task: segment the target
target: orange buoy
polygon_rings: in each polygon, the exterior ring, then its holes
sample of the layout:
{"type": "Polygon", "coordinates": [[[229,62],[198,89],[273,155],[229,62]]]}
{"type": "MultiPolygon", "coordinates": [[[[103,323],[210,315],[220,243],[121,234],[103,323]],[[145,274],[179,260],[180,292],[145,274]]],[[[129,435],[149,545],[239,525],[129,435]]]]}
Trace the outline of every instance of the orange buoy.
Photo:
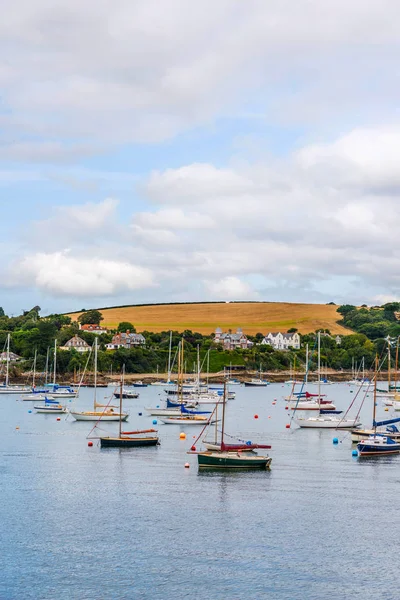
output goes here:
{"type": "Polygon", "coordinates": [[[187,462],[186,464],[185,462],[185,466],[184,464],[185,468],[190,468],[190,464],[187,462]]]}
{"type": "Polygon", "coordinates": [[[274,401],[273,400],[272,405],[276,405],[276,401],[274,401]]]}
{"type": "Polygon", "coordinates": [[[93,446],[93,442],[91,441],[88,442],[88,447],[92,447],[93,446]]]}
{"type": "Polygon", "coordinates": [[[16,426],[16,430],[19,430],[21,428],[18,426],[16,426]]]}
{"type": "Polygon", "coordinates": [[[181,432],[179,437],[181,440],[185,440],[186,438],[186,434],[183,432],[181,432]]]}

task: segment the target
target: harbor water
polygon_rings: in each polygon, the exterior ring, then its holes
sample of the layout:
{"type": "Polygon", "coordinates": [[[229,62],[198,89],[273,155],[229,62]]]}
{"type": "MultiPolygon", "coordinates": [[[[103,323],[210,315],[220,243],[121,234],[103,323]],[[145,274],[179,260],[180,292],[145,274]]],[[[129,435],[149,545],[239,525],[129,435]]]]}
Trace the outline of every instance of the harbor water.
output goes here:
{"type": "MultiPolygon", "coordinates": [[[[198,472],[196,456],[187,454],[201,428],[157,424],[162,445],[152,448],[100,449],[97,440],[89,448],[87,437],[94,423],[73,421],[72,416],[35,414],[32,403],[11,395],[0,395],[1,548],[0,561],[0,600],[55,600],[132,599],[171,600],[200,597],[204,600],[303,599],[348,598],[364,600],[397,598],[400,579],[397,559],[399,510],[400,456],[360,459],[353,457],[349,433],[326,430],[300,430],[293,421],[289,430],[290,414],[282,397],[291,392],[288,385],[272,384],[268,387],[252,388],[233,386],[237,398],[227,403],[226,431],[244,440],[270,443],[272,458],[272,470],[252,472],[198,472]],[[186,441],[179,437],[184,430],[186,441]]],[[[150,386],[139,390],[140,398],[123,401],[130,414],[125,430],[154,427],[144,407],[162,405],[163,387],[150,386]]],[[[347,407],[359,389],[343,383],[323,387],[323,392],[341,409],[347,407]]],[[[93,401],[93,389],[82,389],[79,398],[66,406],[89,410],[93,401]]],[[[373,393],[369,394],[361,411],[363,426],[371,427],[373,393]]],[[[390,418],[391,412],[386,412],[378,399],[377,417],[390,418]]],[[[102,433],[117,431],[118,423],[104,423],[102,433]]],[[[97,390],[99,401],[112,392],[111,387],[97,390]]]]}

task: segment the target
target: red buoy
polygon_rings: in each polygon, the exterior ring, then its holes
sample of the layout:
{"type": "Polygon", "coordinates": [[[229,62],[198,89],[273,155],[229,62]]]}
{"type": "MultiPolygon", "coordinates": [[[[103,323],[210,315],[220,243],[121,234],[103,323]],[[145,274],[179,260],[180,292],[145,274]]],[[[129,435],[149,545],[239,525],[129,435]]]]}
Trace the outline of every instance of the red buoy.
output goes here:
{"type": "Polygon", "coordinates": [[[93,442],[91,441],[89,441],[88,444],[89,447],[92,447],[93,446],[93,442]]]}
{"type": "Polygon", "coordinates": [[[194,445],[191,446],[191,451],[196,451],[196,446],[194,445]]]}
{"type": "Polygon", "coordinates": [[[286,428],[289,429],[290,429],[290,424],[286,424],[286,428]]]}
{"type": "Polygon", "coordinates": [[[257,414],[255,414],[254,417],[254,419],[258,419],[259,418],[257,414]]]}
{"type": "Polygon", "coordinates": [[[59,417],[58,416],[56,420],[59,421],[62,419],[59,417]]]}
{"type": "Polygon", "coordinates": [[[290,408],[287,406],[285,406],[285,410],[288,410],[290,408]]]}

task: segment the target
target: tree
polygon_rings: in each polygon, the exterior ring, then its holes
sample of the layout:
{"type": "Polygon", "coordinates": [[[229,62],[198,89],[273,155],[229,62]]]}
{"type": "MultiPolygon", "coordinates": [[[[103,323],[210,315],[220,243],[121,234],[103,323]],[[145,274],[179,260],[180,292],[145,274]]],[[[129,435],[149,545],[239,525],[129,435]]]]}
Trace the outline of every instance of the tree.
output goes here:
{"type": "Polygon", "coordinates": [[[298,332],[298,329],[294,327],[293,327],[289,329],[288,329],[287,333],[294,333],[298,332]]]}
{"type": "Polygon", "coordinates": [[[357,306],[346,304],[348,305],[341,305],[336,311],[345,317],[348,314],[352,312],[357,310],[356,307],[357,306]]]}
{"type": "Polygon", "coordinates": [[[132,333],[136,333],[136,329],[132,323],[130,322],[120,322],[118,326],[118,332],[123,333],[127,332],[125,331],[129,331],[132,333]]]}
{"type": "Polygon", "coordinates": [[[101,312],[97,310],[88,310],[81,314],[78,318],[78,320],[82,325],[87,324],[95,324],[99,325],[101,320],[103,320],[103,317],[101,312]]]}
{"type": "Polygon", "coordinates": [[[5,317],[5,313],[3,308],[1,306],[0,308],[0,317],[5,317]]]}

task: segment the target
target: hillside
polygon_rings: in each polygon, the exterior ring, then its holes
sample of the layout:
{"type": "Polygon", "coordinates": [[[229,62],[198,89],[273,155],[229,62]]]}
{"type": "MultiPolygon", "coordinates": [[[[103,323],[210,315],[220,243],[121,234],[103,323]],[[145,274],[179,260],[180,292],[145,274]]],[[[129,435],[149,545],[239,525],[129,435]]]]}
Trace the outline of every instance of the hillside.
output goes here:
{"type": "MultiPolygon", "coordinates": [[[[104,318],[102,324],[115,329],[121,321],[131,321],[139,332],[145,330],[153,332],[157,332],[170,329],[180,331],[187,329],[204,334],[210,334],[219,326],[224,330],[242,328],[245,333],[252,335],[260,332],[265,334],[269,331],[280,331],[284,332],[293,327],[297,328],[301,334],[305,334],[320,329],[329,329],[332,334],[350,334],[349,330],[336,323],[342,317],[337,312],[337,306],[332,305],[267,302],[257,303],[219,303],[156,305],[120,307],[100,309],[104,318]]],[[[81,312],[68,314],[75,321],[81,312]]]]}

